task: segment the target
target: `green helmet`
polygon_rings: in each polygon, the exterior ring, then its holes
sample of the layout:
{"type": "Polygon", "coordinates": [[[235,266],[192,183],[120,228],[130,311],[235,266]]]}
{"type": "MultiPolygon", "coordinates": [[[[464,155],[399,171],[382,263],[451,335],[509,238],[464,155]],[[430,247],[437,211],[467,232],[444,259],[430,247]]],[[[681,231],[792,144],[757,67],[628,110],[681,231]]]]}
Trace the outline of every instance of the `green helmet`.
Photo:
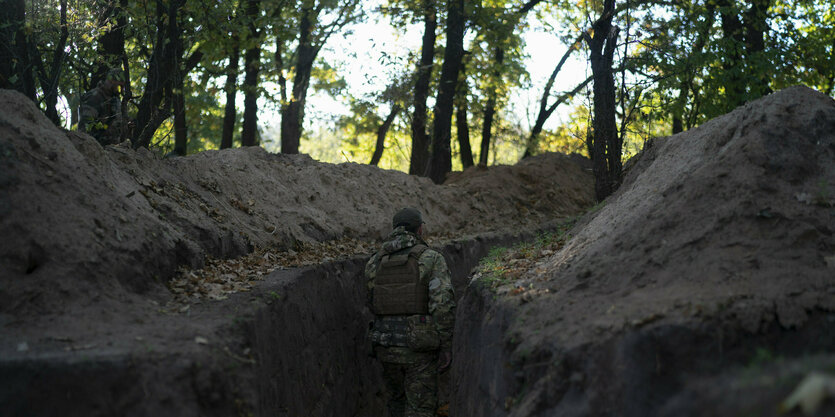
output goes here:
{"type": "Polygon", "coordinates": [[[407,229],[417,229],[420,225],[424,223],[422,219],[421,213],[416,208],[407,207],[403,208],[396,213],[393,218],[393,227],[396,228],[399,226],[406,226],[407,229]]]}

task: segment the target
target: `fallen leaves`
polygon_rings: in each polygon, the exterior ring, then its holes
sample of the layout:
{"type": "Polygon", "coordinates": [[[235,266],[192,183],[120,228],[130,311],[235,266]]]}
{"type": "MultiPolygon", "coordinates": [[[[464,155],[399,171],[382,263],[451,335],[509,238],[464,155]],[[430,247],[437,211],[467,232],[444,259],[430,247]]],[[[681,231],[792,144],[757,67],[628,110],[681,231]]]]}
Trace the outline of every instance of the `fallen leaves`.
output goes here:
{"type": "MultiPolygon", "coordinates": [[[[223,300],[233,293],[250,291],[256,283],[275,270],[312,265],[361,254],[371,254],[375,249],[376,244],[348,238],[324,242],[312,243],[301,243],[296,246],[296,250],[258,249],[247,255],[239,258],[222,260],[209,258],[205,267],[194,271],[183,266],[175,277],[168,282],[168,288],[175,296],[176,301],[183,303],[193,299],[223,300]]],[[[182,313],[188,312],[188,307],[182,307],[178,311],[182,313]]]]}

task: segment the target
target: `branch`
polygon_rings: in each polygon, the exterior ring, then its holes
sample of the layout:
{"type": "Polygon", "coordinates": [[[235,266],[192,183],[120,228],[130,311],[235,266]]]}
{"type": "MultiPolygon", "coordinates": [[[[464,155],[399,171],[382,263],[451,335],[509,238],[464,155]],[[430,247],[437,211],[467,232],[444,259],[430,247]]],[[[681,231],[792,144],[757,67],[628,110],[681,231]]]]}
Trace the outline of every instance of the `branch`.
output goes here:
{"type": "Polygon", "coordinates": [[[197,66],[202,59],[204,55],[199,46],[186,60],[184,68],[184,72],[187,74],[197,66]]]}
{"type": "Polygon", "coordinates": [[[539,3],[543,1],[541,0],[530,0],[524,4],[516,13],[522,15],[527,13],[528,12],[535,6],[539,3]]]}
{"type": "Polygon", "coordinates": [[[550,94],[550,91],[553,86],[556,77],[572,52],[574,51],[576,46],[582,39],[585,32],[578,36],[569,48],[564,54],[556,67],[550,76],[548,81],[546,84],[540,104],[540,111],[544,110],[547,105],[547,99],[550,94]]]}
{"type": "Polygon", "coordinates": [[[550,116],[556,108],[557,106],[561,104],[566,100],[570,99],[584,88],[593,80],[593,76],[589,76],[589,77],[579,84],[572,90],[561,95],[546,111],[546,118],[550,116]]]}

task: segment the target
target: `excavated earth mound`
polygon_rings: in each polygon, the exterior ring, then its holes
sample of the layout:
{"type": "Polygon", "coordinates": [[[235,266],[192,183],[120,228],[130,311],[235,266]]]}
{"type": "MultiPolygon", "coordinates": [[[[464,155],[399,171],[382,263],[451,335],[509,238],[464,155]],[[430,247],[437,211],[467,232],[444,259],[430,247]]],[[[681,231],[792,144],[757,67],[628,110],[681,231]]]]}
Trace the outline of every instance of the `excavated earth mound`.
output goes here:
{"type": "MultiPolygon", "coordinates": [[[[497,288],[475,278],[459,307],[455,344],[453,416],[657,416],[778,415],[781,401],[811,371],[835,373],[835,100],[804,87],[793,87],[759,99],[687,132],[649,142],[628,173],[620,190],[572,231],[574,236],[562,249],[538,263],[519,279],[497,288]]],[[[833,400],[816,409],[819,415],[834,415],[833,400]]],[[[800,412],[785,402],[791,416],[800,412]]]]}
{"type": "MultiPolygon", "coordinates": [[[[127,143],[103,148],[89,136],[56,128],[24,95],[0,89],[0,349],[0,407],[12,415],[53,415],[59,408],[64,415],[322,415],[378,415],[380,380],[363,342],[367,324],[362,266],[369,244],[389,232],[391,215],[398,207],[413,206],[423,210],[429,232],[451,262],[456,286],[463,289],[469,268],[494,244],[518,238],[523,230],[534,232],[557,219],[578,214],[593,203],[592,176],[576,158],[552,153],[528,159],[513,167],[472,169],[447,185],[435,185],[429,180],[365,165],[317,163],[305,155],[270,154],[259,148],[210,151],[186,157],[163,159],[147,150],[132,150],[127,143]],[[314,242],[347,239],[363,243],[350,260],[328,260],[313,268],[276,270],[246,292],[228,295],[228,300],[175,300],[167,285],[173,277],[187,281],[191,275],[178,275],[178,267],[200,268],[210,259],[230,258],[268,247],[297,255],[314,242]]],[[[261,263],[275,259],[267,253],[261,263]]]]}
{"type": "Polygon", "coordinates": [[[524,161],[519,166],[484,170],[485,182],[459,181],[447,186],[437,186],[427,179],[352,163],[335,165],[319,163],[304,155],[269,154],[259,147],[208,152],[182,158],[163,159],[144,149],[136,151],[122,145],[103,148],[88,136],[56,129],[26,98],[11,91],[0,91],[0,162],[0,259],[3,265],[0,290],[0,322],[7,326],[34,316],[67,314],[69,305],[113,298],[120,304],[123,298],[136,293],[165,298],[164,280],[171,277],[177,265],[202,266],[207,256],[223,258],[244,254],[256,247],[296,248],[300,243],[351,237],[364,240],[380,239],[389,231],[392,212],[402,206],[416,206],[424,212],[430,233],[451,236],[534,227],[553,219],[573,215],[592,204],[590,175],[566,155],[550,154],[524,161]]]}

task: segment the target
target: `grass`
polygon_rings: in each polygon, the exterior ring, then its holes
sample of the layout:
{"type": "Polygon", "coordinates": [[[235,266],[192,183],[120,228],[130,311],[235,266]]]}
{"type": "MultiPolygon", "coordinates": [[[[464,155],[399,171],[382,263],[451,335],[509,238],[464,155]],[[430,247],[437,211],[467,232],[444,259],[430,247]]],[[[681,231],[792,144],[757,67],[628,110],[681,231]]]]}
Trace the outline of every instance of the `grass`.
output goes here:
{"type": "Polygon", "coordinates": [[[533,241],[522,242],[510,247],[495,247],[490,250],[487,256],[482,259],[477,267],[476,273],[480,274],[479,281],[494,291],[501,287],[512,283],[526,273],[537,262],[554,254],[570,239],[569,230],[576,223],[576,219],[571,219],[559,225],[556,231],[539,234],[533,241]]]}

